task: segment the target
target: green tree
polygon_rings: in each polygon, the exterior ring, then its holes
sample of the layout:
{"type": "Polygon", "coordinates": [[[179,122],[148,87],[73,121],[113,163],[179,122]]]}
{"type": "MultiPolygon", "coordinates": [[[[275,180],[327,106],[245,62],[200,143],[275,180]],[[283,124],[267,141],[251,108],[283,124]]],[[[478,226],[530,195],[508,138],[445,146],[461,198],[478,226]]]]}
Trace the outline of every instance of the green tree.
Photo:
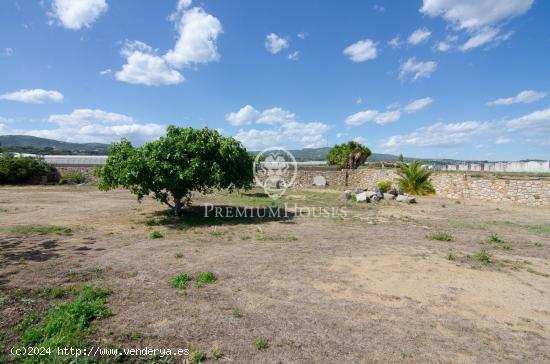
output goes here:
{"type": "Polygon", "coordinates": [[[331,149],[327,155],[327,160],[329,165],[335,165],[341,168],[355,169],[364,164],[367,159],[371,154],[370,149],[355,141],[350,141],[347,143],[336,145],[331,149]]]}
{"type": "Polygon", "coordinates": [[[41,159],[32,157],[16,157],[11,153],[3,153],[0,157],[0,184],[14,184],[27,183],[33,177],[37,177],[51,174],[54,170],[53,167],[41,159]]]}
{"type": "Polygon", "coordinates": [[[404,158],[403,154],[400,154],[398,158],[398,162],[403,162],[404,164],[405,160],[404,162],[404,158]]]}
{"type": "Polygon", "coordinates": [[[424,195],[434,193],[434,189],[429,179],[432,172],[422,166],[420,161],[416,160],[408,164],[400,162],[398,166],[399,168],[397,172],[399,176],[397,180],[401,191],[415,195],[424,195]]]}
{"type": "Polygon", "coordinates": [[[232,138],[223,137],[217,131],[210,129],[179,128],[172,125],[168,127],[166,136],[137,148],[133,148],[130,142],[125,139],[111,145],[106,165],[96,170],[96,174],[99,178],[99,188],[104,191],[122,186],[126,188],[140,200],[145,196],[150,195],[157,200],[173,209],[174,214],[180,214],[182,206],[190,204],[192,191],[207,193],[215,189],[249,189],[253,181],[253,160],[241,143],[232,138]]]}

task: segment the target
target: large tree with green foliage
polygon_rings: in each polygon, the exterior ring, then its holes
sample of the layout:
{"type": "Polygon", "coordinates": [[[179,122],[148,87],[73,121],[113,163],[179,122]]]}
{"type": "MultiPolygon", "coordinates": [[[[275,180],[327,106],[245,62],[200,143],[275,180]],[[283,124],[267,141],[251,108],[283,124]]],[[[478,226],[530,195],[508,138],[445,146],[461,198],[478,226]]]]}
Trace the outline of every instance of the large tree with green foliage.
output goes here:
{"type": "Polygon", "coordinates": [[[331,149],[327,155],[327,160],[329,165],[335,165],[341,168],[355,169],[364,164],[367,159],[371,154],[371,152],[369,148],[355,141],[350,141],[347,143],[336,145],[331,149]]]}
{"type": "Polygon", "coordinates": [[[253,160],[241,143],[232,138],[224,137],[214,130],[206,128],[200,129],[176,127],[172,125],[168,127],[166,136],[137,148],[132,147],[131,143],[125,139],[111,145],[106,165],[95,172],[100,177],[99,188],[106,191],[121,186],[126,188],[140,200],[145,196],[149,195],[172,208],[176,215],[180,214],[182,206],[190,203],[192,191],[207,193],[215,189],[249,189],[253,181],[253,160]]]}
{"type": "Polygon", "coordinates": [[[0,155],[0,184],[14,184],[27,183],[34,177],[49,175],[54,172],[53,167],[41,159],[32,157],[16,157],[11,153],[4,153],[0,155]]]}
{"type": "Polygon", "coordinates": [[[399,176],[397,181],[402,192],[404,192],[415,195],[424,195],[434,193],[434,189],[429,179],[431,175],[431,171],[421,165],[420,161],[416,160],[408,164],[401,162],[398,165],[399,168],[397,172],[399,176]]]}

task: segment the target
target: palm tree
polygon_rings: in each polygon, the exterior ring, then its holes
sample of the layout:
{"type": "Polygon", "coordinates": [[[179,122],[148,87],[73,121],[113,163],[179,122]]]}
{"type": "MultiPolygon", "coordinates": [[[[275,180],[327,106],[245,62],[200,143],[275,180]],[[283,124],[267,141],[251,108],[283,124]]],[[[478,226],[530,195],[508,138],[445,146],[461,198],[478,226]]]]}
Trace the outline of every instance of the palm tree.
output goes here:
{"type": "Polygon", "coordinates": [[[414,195],[426,195],[436,192],[428,178],[431,176],[431,171],[421,165],[420,161],[416,160],[408,164],[402,162],[398,164],[399,169],[396,173],[399,175],[398,182],[401,191],[414,195]]]}
{"type": "Polygon", "coordinates": [[[327,160],[329,165],[335,165],[340,168],[355,169],[364,164],[367,159],[371,154],[371,152],[369,148],[355,141],[349,141],[348,143],[336,145],[331,149],[327,155],[327,160]]]}

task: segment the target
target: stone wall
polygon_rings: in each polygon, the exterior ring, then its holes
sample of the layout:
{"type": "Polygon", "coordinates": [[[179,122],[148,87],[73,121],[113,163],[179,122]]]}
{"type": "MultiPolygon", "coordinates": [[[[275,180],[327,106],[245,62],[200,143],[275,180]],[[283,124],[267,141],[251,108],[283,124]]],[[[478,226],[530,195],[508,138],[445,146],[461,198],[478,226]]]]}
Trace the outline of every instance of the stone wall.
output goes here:
{"type": "MultiPolygon", "coordinates": [[[[500,176],[491,174],[477,175],[467,172],[458,172],[437,171],[432,174],[431,180],[437,194],[441,196],[456,199],[471,199],[493,201],[504,201],[520,203],[535,206],[550,206],[550,177],[532,177],[500,176]]],[[[375,188],[378,182],[385,180],[394,180],[397,176],[395,169],[372,169],[340,170],[314,169],[299,169],[294,185],[300,187],[312,186],[314,176],[325,176],[328,186],[345,187],[375,188]]],[[[69,170],[79,170],[93,179],[93,166],[55,166],[60,175],[69,170]]]]}
{"type": "Polygon", "coordinates": [[[86,176],[92,180],[96,179],[93,175],[94,166],[86,165],[56,165],[55,168],[59,177],[64,176],[62,175],[68,171],[79,171],[86,175],[86,176]]]}

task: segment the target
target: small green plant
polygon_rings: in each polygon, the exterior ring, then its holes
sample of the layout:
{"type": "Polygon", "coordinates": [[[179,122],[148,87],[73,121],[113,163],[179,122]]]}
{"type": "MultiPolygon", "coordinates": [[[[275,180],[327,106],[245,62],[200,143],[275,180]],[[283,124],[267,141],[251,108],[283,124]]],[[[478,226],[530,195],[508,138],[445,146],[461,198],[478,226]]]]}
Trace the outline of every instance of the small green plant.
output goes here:
{"type": "Polygon", "coordinates": [[[97,275],[101,274],[102,273],[102,269],[99,267],[91,267],[90,269],[89,267],[89,272],[94,274],[97,275]]]}
{"type": "Polygon", "coordinates": [[[456,256],[451,252],[453,251],[449,251],[449,252],[446,258],[448,258],[446,259],[450,261],[454,261],[456,260],[456,256]]]}
{"type": "Polygon", "coordinates": [[[298,237],[291,235],[287,237],[287,240],[292,241],[297,241],[298,239],[298,237]]]}
{"type": "Polygon", "coordinates": [[[124,332],[120,335],[120,339],[124,341],[135,341],[140,340],[143,336],[143,334],[138,330],[130,330],[124,332]]]}
{"type": "Polygon", "coordinates": [[[258,350],[262,350],[268,348],[268,343],[266,338],[264,337],[257,337],[255,340],[255,346],[258,350]]]}
{"type": "Polygon", "coordinates": [[[473,254],[472,257],[473,260],[478,262],[482,264],[483,265],[488,265],[492,263],[492,258],[490,254],[484,249],[482,249],[482,250],[473,254]]]}
{"type": "Polygon", "coordinates": [[[508,251],[513,250],[512,246],[509,244],[503,244],[502,247],[503,250],[507,250],[508,251]]]}
{"type": "Polygon", "coordinates": [[[447,207],[446,204],[441,204],[442,209],[443,208],[446,208],[447,207]]]}
{"type": "Polygon", "coordinates": [[[184,256],[184,254],[180,252],[177,252],[175,255],[176,258],[183,258],[184,256]]]}
{"type": "Polygon", "coordinates": [[[493,233],[489,236],[488,241],[491,243],[501,244],[505,242],[504,241],[500,236],[495,233],[493,233]]]}
{"type": "Polygon", "coordinates": [[[550,224],[546,225],[531,225],[527,227],[528,230],[535,233],[546,234],[550,234],[550,224]]]}
{"type": "Polygon", "coordinates": [[[66,290],[62,287],[54,287],[50,289],[49,290],[49,296],[53,298],[62,298],[67,294],[66,290]]]}
{"type": "Polygon", "coordinates": [[[433,232],[435,233],[431,233],[428,237],[433,240],[444,241],[453,241],[453,236],[446,232],[433,232]]]}
{"type": "Polygon", "coordinates": [[[222,358],[223,354],[219,349],[213,349],[211,353],[212,358],[217,361],[218,360],[221,358],[222,358]]]}
{"type": "Polygon", "coordinates": [[[19,301],[24,305],[30,305],[34,304],[35,301],[31,298],[23,298],[19,301]]]}
{"type": "Polygon", "coordinates": [[[240,234],[240,239],[244,241],[244,240],[248,240],[252,238],[248,235],[243,235],[245,234],[241,235],[240,234]]]}
{"type": "Polygon", "coordinates": [[[539,241],[533,241],[533,245],[536,247],[541,247],[542,245],[543,244],[539,241]]]}
{"type": "Polygon", "coordinates": [[[461,201],[459,200],[455,200],[455,204],[461,204],[461,201]]]}
{"type": "Polygon", "coordinates": [[[209,272],[200,272],[197,276],[196,280],[196,284],[199,288],[200,287],[204,285],[213,283],[218,280],[214,273],[207,271],[209,272]]]}
{"type": "Polygon", "coordinates": [[[383,193],[387,192],[391,187],[392,186],[392,182],[389,180],[385,180],[380,182],[377,184],[378,189],[383,193]]]}
{"type": "Polygon", "coordinates": [[[241,312],[239,308],[233,308],[232,312],[232,316],[236,318],[240,318],[242,316],[241,312]]]}
{"type": "Polygon", "coordinates": [[[206,355],[204,352],[200,351],[196,351],[191,354],[190,361],[193,363],[198,363],[202,362],[206,360],[206,355]]]}
{"type": "Polygon", "coordinates": [[[66,172],[65,172],[59,181],[59,184],[80,184],[88,182],[89,180],[88,176],[86,176],[83,172],[75,170],[70,170],[66,172]]]}
{"type": "Polygon", "coordinates": [[[224,235],[224,232],[220,231],[213,231],[209,233],[211,234],[210,235],[214,236],[215,237],[220,237],[224,235]]]}
{"type": "Polygon", "coordinates": [[[175,276],[170,280],[170,284],[173,288],[186,289],[187,287],[188,282],[192,280],[192,277],[186,274],[180,274],[175,276]]]}
{"type": "Polygon", "coordinates": [[[156,239],[163,238],[163,235],[158,231],[152,231],[149,236],[150,239],[156,239]]]}
{"type": "Polygon", "coordinates": [[[72,233],[72,229],[66,227],[56,226],[29,225],[25,225],[23,226],[17,226],[11,229],[11,232],[21,234],[40,234],[40,235],[57,233],[58,234],[68,234],[72,233]]]}

